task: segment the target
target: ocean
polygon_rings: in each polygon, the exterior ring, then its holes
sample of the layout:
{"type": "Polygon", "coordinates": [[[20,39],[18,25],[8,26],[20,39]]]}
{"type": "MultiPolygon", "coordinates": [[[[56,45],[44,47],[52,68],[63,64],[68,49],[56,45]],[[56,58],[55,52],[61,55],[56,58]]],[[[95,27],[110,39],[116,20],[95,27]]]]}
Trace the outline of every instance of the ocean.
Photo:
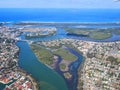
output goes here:
{"type": "Polygon", "coordinates": [[[27,21],[32,22],[120,22],[120,9],[43,9],[35,8],[37,9],[29,8],[1,8],[0,11],[0,22],[20,22],[24,21],[29,22],[27,21]]]}

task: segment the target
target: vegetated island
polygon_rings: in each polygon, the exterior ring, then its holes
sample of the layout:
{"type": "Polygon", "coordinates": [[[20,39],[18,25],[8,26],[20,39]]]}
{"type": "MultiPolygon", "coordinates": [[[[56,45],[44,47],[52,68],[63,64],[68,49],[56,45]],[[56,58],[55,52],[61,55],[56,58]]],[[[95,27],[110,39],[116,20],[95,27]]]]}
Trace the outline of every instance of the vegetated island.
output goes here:
{"type": "Polygon", "coordinates": [[[49,42],[52,44],[49,45],[49,47],[47,47],[47,41],[45,45],[44,43],[44,46],[37,43],[38,44],[33,44],[29,45],[31,46],[31,48],[36,55],[40,61],[41,62],[45,64],[54,69],[56,68],[56,65],[58,62],[60,70],[62,71],[64,76],[66,79],[70,79],[72,76],[69,72],[69,65],[74,61],[78,58],[77,57],[64,48],[62,44],[59,46],[55,46],[55,41],[53,44],[51,43],[53,42],[49,42]],[[59,64],[58,61],[58,57],[61,57],[61,61],[59,64]],[[54,46],[50,46],[51,45],[53,45],[54,46]]]}
{"type": "Polygon", "coordinates": [[[67,28],[63,29],[67,32],[67,35],[73,35],[85,37],[97,40],[102,40],[107,39],[111,37],[112,37],[112,35],[113,33],[117,35],[120,35],[120,28],[108,28],[104,29],[100,28],[67,28]]]}
{"type": "Polygon", "coordinates": [[[68,71],[68,69],[69,63],[74,62],[72,61],[76,60],[77,57],[69,52],[69,51],[63,48],[58,48],[57,50],[53,51],[54,54],[60,56],[61,56],[62,60],[60,64],[59,65],[61,70],[64,71],[68,71]]]}

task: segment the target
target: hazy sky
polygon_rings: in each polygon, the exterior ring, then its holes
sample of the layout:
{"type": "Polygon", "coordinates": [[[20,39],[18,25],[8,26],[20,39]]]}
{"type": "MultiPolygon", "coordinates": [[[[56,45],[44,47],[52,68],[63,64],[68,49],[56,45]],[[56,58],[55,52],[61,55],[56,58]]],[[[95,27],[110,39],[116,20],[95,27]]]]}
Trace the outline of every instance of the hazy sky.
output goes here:
{"type": "Polygon", "coordinates": [[[120,0],[0,0],[0,8],[120,8],[120,0]]]}

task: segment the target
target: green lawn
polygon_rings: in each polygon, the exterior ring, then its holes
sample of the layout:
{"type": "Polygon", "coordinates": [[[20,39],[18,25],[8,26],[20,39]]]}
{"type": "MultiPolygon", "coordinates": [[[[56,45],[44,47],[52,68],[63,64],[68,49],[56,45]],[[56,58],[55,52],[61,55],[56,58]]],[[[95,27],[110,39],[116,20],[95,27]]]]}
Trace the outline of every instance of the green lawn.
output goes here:
{"type": "Polygon", "coordinates": [[[76,58],[76,56],[72,54],[68,51],[65,49],[61,48],[55,51],[52,52],[55,54],[61,56],[63,60],[65,60],[74,61],[76,58]]]}
{"type": "Polygon", "coordinates": [[[53,63],[52,59],[53,55],[53,54],[48,51],[48,50],[43,47],[32,44],[31,46],[30,44],[31,48],[40,61],[41,62],[48,65],[54,64],[53,63]]]}

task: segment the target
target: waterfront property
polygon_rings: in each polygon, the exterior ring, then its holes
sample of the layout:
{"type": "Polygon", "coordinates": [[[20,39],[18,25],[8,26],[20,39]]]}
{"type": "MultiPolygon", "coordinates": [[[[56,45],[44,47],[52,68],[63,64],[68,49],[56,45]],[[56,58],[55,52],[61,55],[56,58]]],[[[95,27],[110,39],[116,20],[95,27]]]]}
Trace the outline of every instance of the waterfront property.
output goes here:
{"type": "Polygon", "coordinates": [[[0,40],[0,90],[10,90],[12,89],[17,90],[21,89],[24,90],[22,89],[33,90],[38,90],[36,81],[28,74],[27,76],[26,72],[25,72],[18,67],[18,53],[19,49],[16,45],[16,41],[17,42],[15,39],[19,32],[20,31],[13,30],[15,29],[10,30],[10,28],[6,27],[1,27],[0,30],[0,37],[1,35],[0,40]]]}
{"type": "MultiPolygon", "coordinates": [[[[74,90],[89,89],[87,90],[95,89],[102,90],[106,89],[113,90],[119,90],[120,86],[119,83],[120,83],[119,79],[120,75],[119,70],[120,68],[118,68],[120,64],[120,43],[119,41],[109,42],[98,42],[90,41],[80,40],[79,36],[70,36],[66,34],[64,30],[59,29],[56,33],[55,35],[49,36],[44,37],[34,38],[27,40],[25,38],[21,38],[26,34],[22,33],[22,29],[18,28],[14,28],[4,26],[0,27],[0,36],[1,34],[0,43],[1,52],[0,55],[1,60],[0,71],[0,82],[5,84],[0,85],[0,89],[6,88],[7,89],[12,88],[16,89],[17,88],[27,88],[35,90],[36,89],[40,88],[40,90],[62,90],[60,89],[69,90],[74,90]],[[27,73],[23,71],[24,72],[20,72],[21,68],[22,69],[28,72],[27,73]],[[16,39],[16,37],[20,38],[22,39],[16,39]],[[84,62],[82,62],[83,60],[83,56],[84,58],[84,62]],[[18,54],[18,49],[19,51],[19,57],[18,54]],[[17,41],[17,40],[21,40],[22,41],[17,41]],[[20,37],[16,36],[20,35],[20,37]],[[34,40],[38,39],[38,41],[34,40]],[[22,82],[21,80],[22,77],[22,82]]],[[[101,31],[94,31],[90,30],[93,37],[100,36],[96,38],[99,38],[102,34],[103,36],[102,38],[107,36],[106,34],[110,35],[115,29],[111,29],[109,30],[113,30],[113,31],[105,31],[105,34],[101,31]]],[[[89,31],[79,31],[81,32],[75,30],[75,32],[78,32],[87,35],[89,31]]],[[[117,31],[119,35],[119,28],[117,29],[115,27],[116,33],[117,31]]],[[[59,27],[63,28],[67,26],[65,26],[61,27],[60,25],[59,27]]],[[[105,29],[100,29],[104,31],[105,29]]],[[[68,24],[67,28],[70,25],[68,24]]]]}

